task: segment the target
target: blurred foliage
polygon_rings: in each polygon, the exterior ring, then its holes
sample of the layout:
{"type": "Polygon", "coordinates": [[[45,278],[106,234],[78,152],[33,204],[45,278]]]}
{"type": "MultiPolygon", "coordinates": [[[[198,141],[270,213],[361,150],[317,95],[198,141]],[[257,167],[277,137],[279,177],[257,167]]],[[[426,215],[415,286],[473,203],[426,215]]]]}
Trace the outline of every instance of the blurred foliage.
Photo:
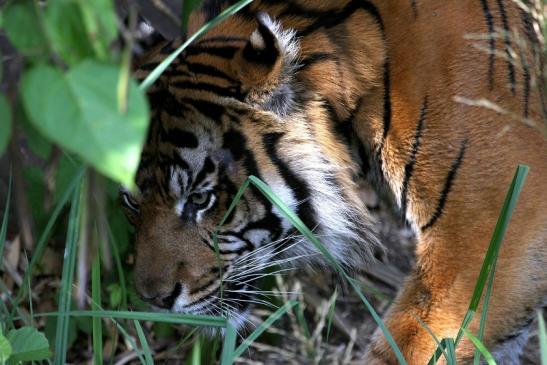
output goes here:
{"type": "MultiPolygon", "coordinates": [[[[25,55],[26,65],[18,95],[30,123],[40,133],[31,135],[32,145],[43,144],[42,139],[52,142],[80,158],[87,164],[117,182],[132,186],[147,128],[149,111],[144,93],[138,89],[136,83],[128,78],[129,69],[121,66],[121,49],[111,46],[118,35],[117,20],[113,2],[109,0],[58,0],[42,3],[32,0],[8,1],[2,9],[4,22],[3,30],[8,39],[21,55],[25,55]],[[127,90],[121,95],[117,90],[127,90]],[[128,82],[130,87],[121,84],[128,82]]],[[[0,98],[0,117],[9,114],[6,102],[0,98]]],[[[8,127],[7,118],[2,118],[1,131],[8,127]]],[[[0,152],[3,143],[0,139],[0,152]]]]}

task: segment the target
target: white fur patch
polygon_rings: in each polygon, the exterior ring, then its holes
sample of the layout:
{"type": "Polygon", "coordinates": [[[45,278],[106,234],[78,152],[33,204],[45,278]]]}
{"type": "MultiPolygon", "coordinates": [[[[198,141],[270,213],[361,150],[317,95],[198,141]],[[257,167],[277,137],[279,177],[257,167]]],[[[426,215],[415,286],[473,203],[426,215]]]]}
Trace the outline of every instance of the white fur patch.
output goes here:
{"type": "Polygon", "coordinates": [[[263,50],[265,47],[265,43],[263,38],[258,30],[256,30],[251,34],[250,41],[254,49],[259,50],[263,50]]]}

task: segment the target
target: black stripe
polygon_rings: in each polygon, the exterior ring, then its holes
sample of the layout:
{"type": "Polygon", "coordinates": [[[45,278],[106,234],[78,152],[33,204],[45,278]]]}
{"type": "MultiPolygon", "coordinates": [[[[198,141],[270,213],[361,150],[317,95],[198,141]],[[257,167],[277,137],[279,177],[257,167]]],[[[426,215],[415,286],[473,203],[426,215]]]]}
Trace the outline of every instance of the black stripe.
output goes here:
{"type": "Polygon", "coordinates": [[[173,128],[168,130],[162,128],[160,133],[160,137],[161,141],[171,144],[177,147],[186,148],[197,148],[199,144],[197,137],[193,133],[183,130],[177,128],[173,128]]]}
{"type": "Polygon", "coordinates": [[[211,159],[210,157],[206,157],[206,158],[201,169],[197,175],[192,185],[190,190],[194,190],[195,188],[201,184],[201,183],[207,176],[215,171],[215,165],[211,159]]]}
{"type": "MultiPolygon", "coordinates": [[[[537,34],[534,28],[534,22],[535,24],[534,18],[531,13],[523,9],[520,9],[521,13],[521,17],[523,24],[524,28],[524,32],[526,36],[531,44],[532,51],[535,57],[539,51],[538,46],[540,46],[540,42],[537,34]]],[[[534,6],[530,1],[524,1],[525,4],[532,10],[534,6]]]]}
{"type": "Polygon", "coordinates": [[[202,10],[204,13],[206,22],[210,21],[217,16],[221,12],[222,6],[225,2],[226,1],[220,0],[208,0],[203,2],[202,6],[202,10]]]}
{"type": "Polygon", "coordinates": [[[493,81],[495,58],[495,45],[494,28],[494,24],[493,17],[489,9],[488,0],[481,0],[481,4],[487,26],[487,31],[489,43],[489,60],[488,77],[489,89],[492,90],[493,86],[493,81]]]}
{"type": "Polygon", "coordinates": [[[209,83],[203,82],[180,81],[172,81],[169,85],[176,88],[181,89],[187,89],[196,91],[200,91],[209,92],[214,94],[218,96],[225,97],[235,98],[242,101],[242,94],[236,89],[229,87],[224,87],[209,83]]]}
{"type": "Polygon", "coordinates": [[[307,182],[297,176],[280,158],[277,153],[276,146],[283,133],[267,133],[262,137],[265,150],[272,162],[276,167],[281,176],[293,192],[297,203],[296,213],[309,228],[312,229],[317,225],[315,217],[315,213],[310,201],[311,194],[307,182]]]}
{"type": "Polygon", "coordinates": [[[417,18],[418,14],[418,12],[416,0],[411,0],[411,7],[414,18],[417,18]]]}
{"type": "MultiPolygon", "coordinates": [[[[241,160],[248,176],[253,175],[262,180],[257,164],[254,158],[254,153],[247,149],[246,137],[238,131],[231,129],[223,135],[223,148],[228,149],[236,160],[241,160]]],[[[249,187],[253,193],[264,206],[266,211],[270,213],[269,215],[274,223],[278,228],[278,230],[281,229],[281,221],[272,213],[272,204],[253,184],[249,187]]],[[[230,215],[234,215],[235,211],[230,215]]],[[[229,217],[230,221],[233,217],[229,217]]]]}
{"type": "Polygon", "coordinates": [[[530,70],[528,62],[526,53],[522,46],[519,42],[515,42],[518,48],[522,69],[524,82],[523,91],[523,116],[528,119],[529,113],[529,100],[531,88],[531,79],[530,70]]]}
{"type": "Polygon", "coordinates": [[[194,43],[194,45],[204,45],[216,42],[247,42],[249,38],[247,38],[236,36],[215,35],[217,36],[210,36],[206,38],[199,40],[194,43]]]}
{"type": "MultiPolygon", "coordinates": [[[[539,24],[532,14],[524,9],[520,9],[521,11],[521,16],[524,27],[524,32],[530,43],[530,47],[532,51],[534,61],[542,58],[541,49],[541,43],[536,32],[534,27],[534,23],[539,24]]],[[[537,81],[538,92],[540,97],[543,115],[547,115],[547,100],[544,96],[546,88],[545,87],[545,80],[543,77],[539,77],[537,81]]],[[[526,6],[530,9],[534,9],[533,1],[525,0],[524,2],[526,6]]]]}
{"type": "Polygon", "coordinates": [[[189,46],[184,52],[185,56],[205,55],[209,55],[227,59],[234,58],[235,52],[240,48],[232,46],[220,46],[216,47],[212,46],[203,47],[193,45],[195,46],[189,46]]]}
{"type": "MultiPolygon", "coordinates": [[[[245,227],[242,232],[244,233],[232,231],[221,231],[220,234],[224,236],[232,236],[241,241],[245,243],[245,247],[241,248],[236,251],[226,250],[225,254],[231,253],[238,252],[236,253],[241,253],[246,250],[247,250],[251,251],[255,249],[255,247],[253,243],[243,237],[243,236],[247,230],[245,227]]],[[[224,243],[229,244],[234,242],[227,241],[226,242],[222,242],[220,243],[224,243]]]]}
{"type": "Polygon", "coordinates": [[[148,94],[148,98],[151,105],[153,109],[158,111],[160,116],[163,111],[173,117],[182,117],[184,113],[189,111],[189,108],[177,100],[176,99],[173,94],[164,88],[160,87],[153,92],[148,94]]]}
{"type": "Polygon", "coordinates": [[[391,124],[391,107],[390,86],[389,63],[386,59],[384,66],[384,125],[382,143],[382,148],[385,140],[389,131],[391,124]]]}
{"type": "Polygon", "coordinates": [[[338,57],[334,54],[325,52],[316,52],[318,53],[313,53],[307,56],[301,61],[299,71],[311,66],[313,64],[325,61],[338,61],[338,57]]]}
{"type": "Polygon", "coordinates": [[[145,70],[150,71],[156,68],[159,64],[159,62],[154,61],[152,62],[140,65],[138,68],[138,70],[145,70]]]}
{"type": "Polygon", "coordinates": [[[201,75],[206,75],[212,77],[220,78],[225,80],[231,83],[235,84],[238,82],[227,74],[221,71],[216,67],[199,63],[186,62],[185,64],[190,72],[194,74],[201,75]]]}
{"type": "Polygon", "coordinates": [[[416,161],[416,157],[421,144],[421,138],[423,129],[423,125],[425,120],[428,109],[428,100],[427,95],[424,99],[421,110],[419,119],[415,133],[414,142],[413,142],[411,154],[409,159],[405,166],[405,174],[403,182],[402,192],[401,197],[401,210],[404,217],[406,217],[407,206],[408,202],[408,185],[413,173],[414,168],[416,161]]]}
{"type": "Polygon", "coordinates": [[[428,223],[423,226],[421,230],[425,230],[432,227],[439,218],[441,217],[448,195],[456,177],[459,168],[463,160],[465,152],[467,147],[468,140],[466,137],[461,143],[460,149],[458,155],[454,160],[452,164],[446,179],[444,187],[442,191],[436,208],[428,223]]]}
{"type": "MultiPolygon", "coordinates": [[[[170,160],[173,165],[175,165],[179,167],[184,170],[189,170],[190,168],[189,164],[177,153],[173,152],[172,156],[171,154],[170,160]]],[[[163,161],[162,165],[168,164],[166,165],[172,164],[168,162],[167,161],[169,160],[168,158],[164,158],[164,163],[163,161]]],[[[165,174],[168,175],[170,174],[165,174]]]]}
{"type": "MultiPolygon", "coordinates": [[[[218,285],[219,278],[215,277],[199,287],[191,289],[190,291],[190,295],[194,295],[199,292],[204,291],[214,285],[218,285]]],[[[196,299],[196,301],[187,304],[187,306],[192,306],[196,304],[197,304],[204,299],[206,299],[206,297],[203,297],[196,299]]]]}
{"type": "Polygon", "coordinates": [[[219,104],[208,101],[201,99],[185,98],[181,98],[179,102],[184,103],[193,108],[200,113],[212,119],[212,120],[220,123],[222,115],[224,114],[225,110],[224,106],[219,104]]]}
{"type": "Polygon", "coordinates": [[[347,4],[344,8],[335,13],[328,11],[319,13],[315,21],[304,29],[297,32],[298,36],[302,37],[314,32],[320,28],[324,28],[328,29],[336,26],[344,22],[349,17],[354,14],[358,10],[363,10],[369,13],[377,22],[383,33],[384,29],[384,26],[379,12],[373,4],[367,1],[361,0],[353,0],[347,4]]]}
{"type": "MultiPolygon", "coordinates": [[[[297,3],[293,1],[288,0],[283,2],[285,6],[284,10],[279,13],[278,17],[280,18],[288,16],[291,17],[297,16],[302,17],[309,19],[313,19],[318,17],[323,16],[327,13],[331,13],[331,11],[326,12],[324,11],[319,11],[313,8],[306,8],[297,3]]],[[[261,1],[272,6],[278,5],[280,2],[277,0],[265,0],[261,1]]]]}
{"type": "Polygon", "coordinates": [[[503,0],[497,0],[497,3],[502,21],[504,30],[504,36],[505,50],[507,58],[508,76],[511,86],[511,91],[514,96],[516,89],[516,85],[515,72],[513,63],[514,59],[510,50],[511,48],[510,30],[507,16],[503,2],[503,0]]]}

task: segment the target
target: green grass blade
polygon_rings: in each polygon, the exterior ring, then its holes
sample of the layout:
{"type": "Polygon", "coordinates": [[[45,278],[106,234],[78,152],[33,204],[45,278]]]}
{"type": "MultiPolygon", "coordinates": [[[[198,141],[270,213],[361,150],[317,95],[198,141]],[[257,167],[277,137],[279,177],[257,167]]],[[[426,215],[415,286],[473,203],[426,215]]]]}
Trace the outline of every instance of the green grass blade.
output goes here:
{"type": "Polygon", "coordinates": [[[294,300],[288,300],[284,305],[279,308],[273,313],[252,332],[236,349],[233,354],[234,361],[237,357],[241,356],[246,349],[264,332],[276,321],[283,315],[292,308],[298,306],[299,302],[294,300]]]}
{"type": "Polygon", "coordinates": [[[482,342],[479,338],[475,336],[466,329],[463,329],[464,333],[471,341],[482,355],[489,365],[496,365],[496,362],[492,355],[486,348],[482,342]]]}
{"type": "MultiPolygon", "coordinates": [[[[30,325],[31,321],[28,316],[26,312],[19,307],[16,303],[12,295],[6,295],[7,302],[11,305],[13,311],[9,312],[6,312],[6,318],[5,322],[1,320],[1,324],[5,324],[10,326],[7,328],[14,329],[15,327],[13,321],[18,320],[22,321],[26,326],[30,325]],[[17,312],[18,316],[14,318],[13,312],[17,312]]],[[[0,276],[0,293],[9,293],[10,290],[0,276]]],[[[0,302],[5,310],[8,311],[6,304],[2,299],[0,302]]]]}
{"type": "Polygon", "coordinates": [[[401,365],[407,365],[406,361],[391,334],[371,304],[362,292],[358,283],[354,279],[349,276],[343,268],[326,248],[316,237],[311,231],[294,212],[287,207],[281,199],[274,194],[270,187],[255,176],[249,176],[248,180],[274,205],[275,205],[297,230],[305,236],[317,249],[324,257],[330,265],[348,281],[361,300],[365,305],[373,318],[383,333],[394,353],[397,359],[401,365]]]}
{"type": "Polygon", "coordinates": [[[7,233],[8,224],[9,218],[9,213],[11,201],[12,183],[11,171],[9,181],[7,197],[6,199],[4,213],[0,230],[0,270],[3,266],[4,250],[7,233]]]}
{"type": "MultiPolygon", "coordinates": [[[[522,189],[529,170],[528,166],[522,165],[518,165],[516,171],[508,191],[497,222],[476,283],[468,310],[455,340],[456,347],[462,337],[465,330],[468,326],[477,310],[485,287],[490,274],[494,268],[501,246],[507,228],[522,189]]],[[[428,363],[428,365],[433,365],[439,357],[441,351],[439,347],[428,363]]],[[[486,319],[486,312],[483,312],[483,319],[486,319]]]]}
{"type": "Polygon", "coordinates": [[[543,314],[542,311],[538,311],[538,325],[539,339],[541,359],[541,365],[547,365],[547,334],[546,327],[543,314]]]}
{"type": "MultiPolygon", "coordinates": [[[[93,318],[95,317],[113,319],[113,318],[120,319],[161,322],[176,324],[183,324],[191,326],[198,326],[224,328],[227,322],[225,318],[220,317],[197,315],[190,315],[174,313],[141,312],[133,311],[116,311],[104,310],[92,311],[84,310],[82,311],[76,310],[74,311],[67,311],[66,314],[72,317],[88,317],[93,318]]],[[[62,315],[61,311],[55,312],[35,313],[35,317],[53,317],[62,315]]]]}
{"type": "Polygon", "coordinates": [[[118,282],[120,286],[122,293],[122,299],[120,307],[124,310],[128,309],[127,308],[127,287],[125,277],[125,273],[123,267],[121,257],[118,248],[118,244],[116,239],[110,227],[108,227],[108,231],[110,246],[115,265],[118,276],[118,282]]]}
{"type": "Polygon", "coordinates": [[[519,165],[516,171],[512,182],[509,189],[499,217],[486,255],[475,287],[469,308],[470,310],[477,311],[488,276],[492,269],[494,262],[498,255],[507,228],[522,189],[529,170],[528,166],[523,165],[519,165]]]}
{"type": "MultiPolygon", "coordinates": [[[[103,352],[102,329],[102,319],[97,317],[92,319],[92,334],[93,360],[95,365],[103,365],[103,352]]],[[[92,301],[91,306],[92,310],[99,310],[101,302],[101,287],[100,264],[100,257],[98,254],[94,260],[92,267],[92,301]]]]}
{"type": "Polygon", "coordinates": [[[241,0],[226,9],[211,21],[207,23],[191,36],[178,48],[162,61],[146,78],[139,86],[141,90],[145,90],[153,84],[169,66],[180,54],[185,48],[208,31],[218,25],[228,17],[234,14],[244,7],[252,2],[252,0],[241,0]]]}
{"type": "Polygon", "coordinates": [[[201,345],[201,340],[200,336],[197,336],[196,340],[193,345],[192,347],[191,360],[190,364],[193,365],[201,365],[202,362],[201,357],[202,346],[201,345]]]}
{"type": "Polygon", "coordinates": [[[218,234],[222,226],[228,218],[239,202],[242,196],[248,187],[250,183],[248,178],[242,185],[236,194],[230,205],[217,227],[212,237],[218,269],[219,269],[220,291],[219,295],[221,300],[220,299],[221,310],[222,312],[223,294],[223,286],[224,288],[223,280],[222,261],[220,255],[220,251],[218,241],[218,234]]]}
{"type": "MultiPolygon", "coordinates": [[[[85,168],[81,167],[77,172],[68,187],[59,200],[52,213],[38,241],[30,262],[28,267],[24,274],[23,282],[29,282],[34,269],[41,258],[46,247],[47,241],[54,226],[67,203],[75,190],[79,185],[85,172],[85,168]]],[[[17,295],[15,302],[18,306],[22,302],[27,294],[26,286],[21,286],[17,295]]]]}
{"type": "Polygon", "coordinates": [[[153,365],[154,363],[149,345],[141,325],[139,321],[137,320],[133,320],[137,333],[138,337],[142,347],[142,351],[144,356],[145,362],[146,365],[153,365]]]}
{"type": "MultiPolygon", "coordinates": [[[[444,345],[433,332],[429,326],[424,322],[418,316],[412,315],[414,319],[416,319],[423,328],[428,332],[429,336],[433,339],[437,346],[439,348],[442,350],[442,354],[448,362],[449,360],[449,356],[447,353],[444,345]]],[[[436,357],[434,360],[437,361],[436,357]]]]}
{"type": "Polygon", "coordinates": [[[444,338],[443,341],[446,348],[447,358],[447,365],[457,365],[456,354],[455,348],[456,348],[455,342],[453,338],[444,338]]]}
{"type": "Polygon", "coordinates": [[[328,342],[330,336],[332,325],[333,319],[335,314],[335,310],[337,298],[337,290],[335,290],[330,300],[328,312],[327,317],[327,327],[326,342],[328,342]]]}
{"type": "MultiPolygon", "coordinates": [[[[487,285],[483,304],[482,309],[480,323],[478,338],[476,339],[482,343],[484,337],[484,333],[486,325],[487,313],[490,302],[491,295],[493,287],[496,265],[497,261],[497,257],[493,261],[492,270],[489,276],[487,285]]],[[[480,359],[483,352],[479,347],[476,348],[474,359],[474,365],[480,365],[480,359]]]]}
{"type": "Polygon", "coordinates": [[[234,327],[228,322],[226,324],[226,329],[221,357],[221,365],[231,365],[236,356],[234,351],[236,342],[237,333],[234,327]]]}
{"type": "Polygon", "coordinates": [[[81,210],[80,204],[81,200],[80,193],[80,188],[75,188],[72,199],[68,225],[65,251],[64,256],[65,260],[63,265],[62,278],[62,284],[59,296],[59,316],[57,322],[55,350],[55,365],[64,365],[66,362],[66,357],[68,341],[68,327],[70,319],[69,314],[71,303],[71,292],[74,274],[76,259],[77,244],[81,210]]]}
{"type": "Polygon", "coordinates": [[[304,315],[304,313],[300,302],[298,302],[294,309],[299,325],[303,331],[305,336],[308,341],[311,337],[310,331],[304,315]]]}

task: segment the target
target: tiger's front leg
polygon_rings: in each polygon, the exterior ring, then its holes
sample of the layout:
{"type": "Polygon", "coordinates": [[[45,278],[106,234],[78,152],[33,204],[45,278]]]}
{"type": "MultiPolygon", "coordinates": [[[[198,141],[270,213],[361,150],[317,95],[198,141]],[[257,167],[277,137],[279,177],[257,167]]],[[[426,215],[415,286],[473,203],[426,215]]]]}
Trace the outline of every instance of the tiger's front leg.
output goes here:
{"type": "MultiPolygon", "coordinates": [[[[487,225],[468,226],[469,235],[449,232],[440,225],[436,229],[421,236],[417,249],[417,264],[395,302],[384,317],[385,323],[398,345],[409,365],[426,365],[437,347],[435,341],[425,328],[424,323],[433,332],[439,341],[444,338],[455,338],[466,314],[489,240],[487,225]]],[[[517,215],[511,223],[513,228],[506,237],[498,261],[485,331],[484,343],[500,365],[519,364],[519,358],[528,336],[528,329],[537,307],[543,304],[542,294],[545,290],[545,280],[537,276],[541,269],[537,264],[545,259],[545,251],[539,238],[519,230],[519,224],[524,224],[522,215],[517,215]],[[541,253],[540,258],[529,254],[535,251],[541,253]],[[529,280],[536,276],[539,280],[529,280]]],[[[363,364],[367,365],[386,364],[399,364],[380,328],[374,334],[363,364]]],[[[474,347],[465,336],[456,349],[458,364],[472,364],[474,347]]],[[[468,329],[476,335],[478,332],[481,306],[468,329]]],[[[442,355],[437,364],[444,364],[446,359],[442,355]]]]}

